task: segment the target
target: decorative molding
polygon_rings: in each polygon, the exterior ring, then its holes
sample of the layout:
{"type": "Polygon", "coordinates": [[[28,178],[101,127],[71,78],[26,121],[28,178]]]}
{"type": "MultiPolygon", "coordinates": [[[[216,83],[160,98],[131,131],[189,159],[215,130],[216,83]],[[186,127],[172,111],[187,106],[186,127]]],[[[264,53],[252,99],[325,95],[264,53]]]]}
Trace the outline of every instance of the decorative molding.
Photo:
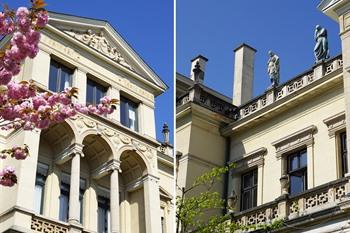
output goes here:
{"type": "Polygon", "coordinates": [[[264,155],[266,155],[267,151],[268,150],[264,147],[259,148],[251,152],[244,154],[241,158],[229,161],[229,163],[235,163],[236,165],[236,167],[231,171],[234,173],[240,173],[250,168],[255,167],[263,166],[264,164],[264,155]]]}
{"type": "Polygon", "coordinates": [[[120,167],[121,162],[113,159],[107,162],[106,162],[99,167],[93,171],[92,176],[95,179],[99,179],[105,176],[111,172],[112,171],[118,171],[120,174],[122,171],[120,167]]]}
{"type": "Polygon", "coordinates": [[[330,138],[333,138],[337,132],[338,132],[345,129],[346,128],[345,115],[345,111],[343,111],[339,113],[327,118],[323,120],[324,124],[326,124],[328,128],[328,134],[330,138]]]}
{"type": "Polygon", "coordinates": [[[61,165],[70,160],[73,155],[77,154],[82,157],[84,157],[83,149],[84,145],[76,143],[73,144],[66,148],[55,157],[55,163],[59,165],[61,165]]]}
{"type": "Polygon", "coordinates": [[[98,51],[113,60],[127,68],[131,70],[133,70],[133,68],[126,62],[124,58],[121,54],[116,47],[111,45],[104,35],[103,31],[102,30],[99,34],[93,33],[91,29],[89,29],[85,32],[79,32],[71,30],[72,31],[64,31],[68,34],[82,42],[92,48],[98,51]]]}
{"type": "Polygon", "coordinates": [[[272,147],[273,145],[276,149],[276,156],[279,160],[280,159],[282,155],[293,150],[303,146],[309,146],[313,144],[313,134],[317,131],[317,127],[314,125],[312,125],[305,128],[295,132],[276,141],[272,142],[272,147]]]}

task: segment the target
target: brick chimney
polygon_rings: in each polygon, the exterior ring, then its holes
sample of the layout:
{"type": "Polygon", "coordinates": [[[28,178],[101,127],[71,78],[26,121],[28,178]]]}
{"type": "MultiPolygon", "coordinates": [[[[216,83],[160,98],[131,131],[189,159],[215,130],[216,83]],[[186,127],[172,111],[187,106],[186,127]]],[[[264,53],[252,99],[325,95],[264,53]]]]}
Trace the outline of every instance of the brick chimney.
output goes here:
{"type": "Polygon", "coordinates": [[[247,102],[252,99],[253,95],[253,87],[254,65],[254,57],[257,50],[246,44],[243,44],[234,49],[235,56],[234,69],[233,99],[232,103],[237,106],[239,106],[247,102]]]}

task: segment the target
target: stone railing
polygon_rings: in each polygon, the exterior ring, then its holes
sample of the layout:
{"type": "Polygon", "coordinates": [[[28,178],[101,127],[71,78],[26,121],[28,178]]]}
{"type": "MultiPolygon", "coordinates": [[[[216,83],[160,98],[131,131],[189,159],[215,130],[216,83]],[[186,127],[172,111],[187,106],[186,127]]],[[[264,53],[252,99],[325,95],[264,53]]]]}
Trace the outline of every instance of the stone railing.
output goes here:
{"type": "Polygon", "coordinates": [[[311,189],[292,197],[282,196],[274,201],[256,207],[251,209],[233,214],[233,218],[232,221],[240,225],[249,226],[263,224],[269,224],[278,219],[289,220],[326,209],[336,206],[341,200],[346,198],[346,194],[350,192],[349,185],[350,184],[348,178],[343,178],[311,189]]]}
{"type": "Polygon", "coordinates": [[[176,99],[176,107],[179,107],[184,105],[189,102],[193,102],[202,106],[203,107],[220,114],[228,118],[236,120],[238,116],[237,113],[237,107],[212,94],[205,90],[205,89],[202,85],[197,83],[192,87],[191,87],[187,93],[180,97],[176,99]]]}
{"type": "Polygon", "coordinates": [[[271,88],[266,91],[263,95],[257,97],[245,104],[239,107],[239,114],[238,119],[242,119],[260,110],[273,103],[278,101],[295,92],[307,86],[317,80],[333,72],[342,68],[343,64],[342,56],[340,55],[325,62],[317,64],[314,68],[283,84],[275,88],[271,88]]]}
{"type": "Polygon", "coordinates": [[[33,232],[40,233],[68,233],[69,228],[68,225],[63,223],[54,221],[38,216],[37,217],[36,215],[32,217],[31,224],[31,230],[32,228],[33,232]]]}

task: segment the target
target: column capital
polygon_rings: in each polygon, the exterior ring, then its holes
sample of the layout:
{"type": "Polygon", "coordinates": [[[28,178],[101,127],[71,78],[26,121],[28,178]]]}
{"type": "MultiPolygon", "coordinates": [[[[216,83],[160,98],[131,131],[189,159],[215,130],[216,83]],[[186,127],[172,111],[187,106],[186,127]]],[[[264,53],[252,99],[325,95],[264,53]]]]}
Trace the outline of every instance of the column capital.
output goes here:
{"type": "Polygon", "coordinates": [[[122,171],[120,167],[121,162],[117,160],[112,159],[114,160],[109,161],[107,165],[107,170],[111,172],[112,170],[112,172],[114,171],[118,171],[120,174],[122,171]]]}
{"type": "Polygon", "coordinates": [[[146,181],[150,181],[159,182],[160,178],[151,174],[149,174],[145,175],[142,179],[142,182],[146,181]]]}
{"type": "Polygon", "coordinates": [[[118,171],[120,174],[122,171],[120,167],[121,162],[118,160],[113,159],[103,164],[99,167],[93,171],[93,173],[92,177],[95,179],[99,179],[109,174],[114,171],[118,171]]]}
{"type": "Polygon", "coordinates": [[[81,157],[84,157],[83,149],[84,145],[78,143],[74,143],[59,153],[58,154],[55,159],[55,163],[59,165],[61,165],[70,160],[73,156],[78,155],[81,157]]]}

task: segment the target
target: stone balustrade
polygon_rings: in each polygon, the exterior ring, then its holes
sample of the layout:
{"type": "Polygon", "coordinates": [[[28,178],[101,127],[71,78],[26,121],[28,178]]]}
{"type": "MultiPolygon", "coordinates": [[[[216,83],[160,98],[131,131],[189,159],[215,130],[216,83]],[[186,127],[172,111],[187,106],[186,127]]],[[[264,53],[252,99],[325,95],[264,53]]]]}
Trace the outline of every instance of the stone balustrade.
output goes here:
{"type": "Polygon", "coordinates": [[[295,196],[282,196],[274,201],[256,207],[251,209],[233,214],[232,221],[240,225],[249,226],[263,224],[268,224],[279,219],[286,220],[290,220],[336,206],[339,202],[348,198],[346,194],[350,192],[349,186],[350,184],[348,178],[342,178],[325,184],[306,191],[295,196]]]}
{"type": "Polygon", "coordinates": [[[31,230],[32,228],[33,232],[40,233],[68,233],[69,228],[68,224],[65,224],[61,222],[50,220],[41,216],[36,216],[36,215],[32,217],[31,224],[31,230]]]}
{"type": "Polygon", "coordinates": [[[189,92],[178,98],[177,97],[176,103],[176,107],[179,107],[184,105],[188,103],[189,102],[193,102],[199,105],[212,111],[220,114],[226,117],[234,120],[238,117],[237,112],[237,107],[212,94],[208,91],[207,91],[203,85],[197,83],[192,87],[190,88],[189,92]]]}
{"type": "Polygon", "coordinates": [[[339,55],[323,63],[317,64],[314,68],[283,84],[275,88],[271,88],[266,91],[263,95],[257,97],[245,104],[239,107],[239,115],[238,119],[242,119],[264,108],[269,105],[282,99],[297,91],[302,89],[319,79],[324,77],[343,67],[343,62],[342,57],[343,56],[339,55]]]}
{"type": "Polygon", "coordinates": [[[236,121],[244,118],[292,94],[302,89],[316,81],[342,68],[343,66],[342,54],[324,62],[317,64],[313,68],[277,87],[268,89],[265,93],[238,107],[231,104],[207,91],[205,87],[198,83],[194,84],[189,90],[188,92],[176,99],[176,107],[180,107],[190,102],[196,103],[210,110],[225,116],[236,121]]]}

